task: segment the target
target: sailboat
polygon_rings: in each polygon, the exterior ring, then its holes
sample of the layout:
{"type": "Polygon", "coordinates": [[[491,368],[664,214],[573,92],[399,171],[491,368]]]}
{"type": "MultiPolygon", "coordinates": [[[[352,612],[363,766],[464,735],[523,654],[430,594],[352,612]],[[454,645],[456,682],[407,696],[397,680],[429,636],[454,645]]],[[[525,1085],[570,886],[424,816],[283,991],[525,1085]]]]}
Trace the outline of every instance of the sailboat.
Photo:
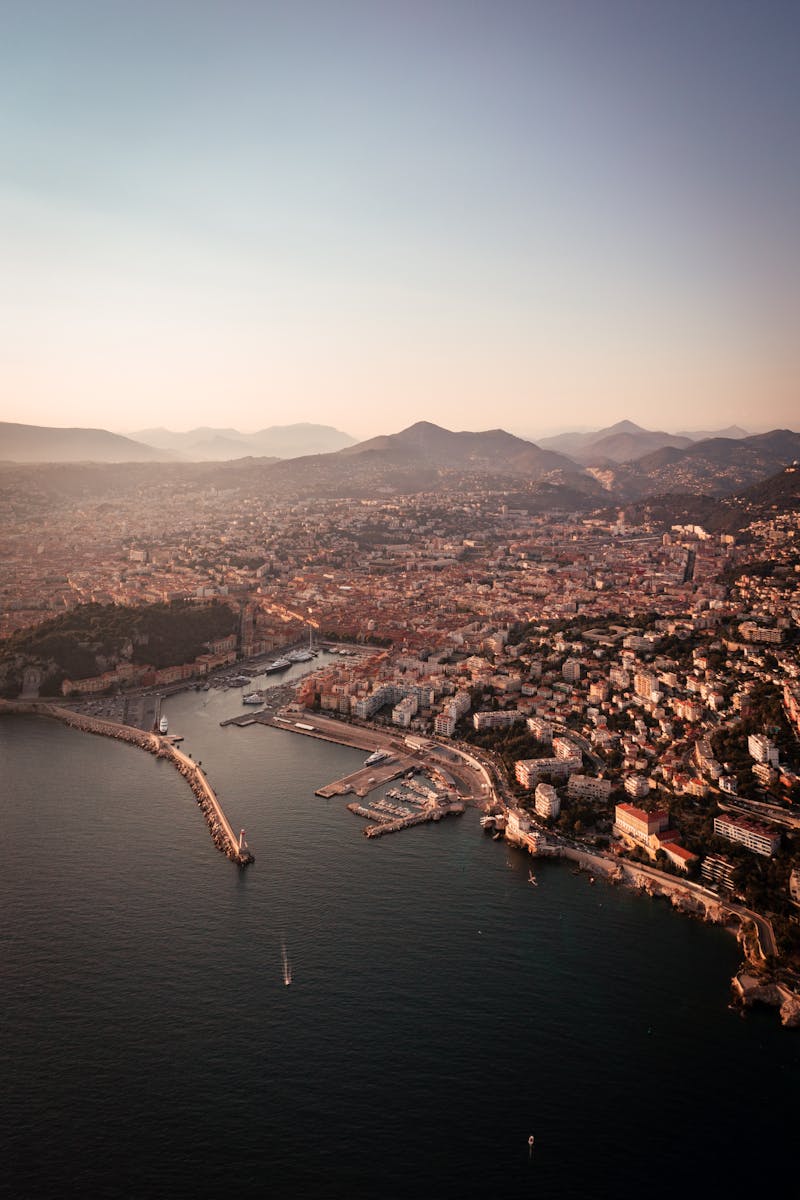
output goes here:
{"type": "Polygon", "coordinates": [[[288,959],[285,942],[282,942],[282,957],[283,981],[285,986],[289,986],[292,981],[292,973],[291,966],[288,959]]]}

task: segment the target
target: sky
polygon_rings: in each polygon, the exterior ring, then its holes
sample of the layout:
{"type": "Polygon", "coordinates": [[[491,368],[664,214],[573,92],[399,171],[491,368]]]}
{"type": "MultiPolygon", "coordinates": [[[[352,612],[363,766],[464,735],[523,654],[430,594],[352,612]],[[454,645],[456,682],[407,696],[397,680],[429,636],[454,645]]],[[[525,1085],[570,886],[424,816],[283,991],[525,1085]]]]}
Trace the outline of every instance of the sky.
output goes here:
{"type": "Polygon", "coordinates": [[[800,3],[775,0],[347,0],[0,0],[0,420],[133,431],[156,425],[182,431],[202,424],[251,430],[303,421],[333,425],[359,438],[395,431],[424,418],[453,429],[503,428],[528,436],[631,419],[650,429],[800,428],[800,3]]]}

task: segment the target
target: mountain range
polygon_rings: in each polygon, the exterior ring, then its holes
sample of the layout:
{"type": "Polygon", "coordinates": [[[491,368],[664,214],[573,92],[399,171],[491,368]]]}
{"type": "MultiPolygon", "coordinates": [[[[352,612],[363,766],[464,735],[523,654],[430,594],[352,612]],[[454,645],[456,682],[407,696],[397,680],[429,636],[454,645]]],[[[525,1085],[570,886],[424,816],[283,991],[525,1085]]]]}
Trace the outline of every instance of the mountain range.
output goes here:
{"type": "Polygon", "coordinates": [[[767,433],[737,439],[717,437],[694,443],[685,448],[665,447],[630,462],[613,465],[609,468],[589,468],[608,490],[622,499],[637,499],[643,496],[668,492],[691,493],[720,496],[744,489],[766,478],[800,457],[800,434],[790,430],[774,430],[767,433]]]}
{"type": "Polygon", "coordinates": [[[163,450],[102,429],[44,427],[0,421],[0,461],[23,463],[110,462],[139,462],[170,461],[174,456],[163,450]]]}
{"type": "Polygon", "coordinates": [[[0,459],[12,462],[153,463],[152,470],[170,470],[174,479],[192,476],[204,481],[224,476],[226,486],[258,485],[300,495],[330,496],[455,490],[465,487],[484,486],[526,493],[533,508],[585,509],[604,503],[632,503],[647,497],[669,494],[721,497],[748,488],[800,458],[800,434],[790,430],[774,430],[765,434],[695,440],[644,430],[629,421],[595,433],[593,446],[576,447],[575,435],[565,435],[572,454],[547,446],[541,446],[500,429],[477,432],[448,430],[423,420],[402,431],[358,442],[331,427],[307,425],[273,427],[251,436],[252,448],[235,439],[245,436],[232,429],[199,429],[184,435],[162,430],[146,431],[163,443],[157,448],[101,430],[67,430],[0,424],[0,459]],[[237,457],[185,459],[186,441],[196,438],[194,446],[220,441],[237,447],[237,457]],[[346,441],[339,449],[289,456],[288,451],[319,443],[319,439],[346,441]],[[666,438],[671,442],[625,461],[617,461],[616,456],[666,438]]]}
{"type": "Polygon", "coordinates": [[[689,434],[647,430],[628,420],[623,420],[612,426],[591,432],[570,432],[539,440],[541,446],[555,450],[567,455],[577,462],[589,466],[603,466],[615,463],[631,462],[664,448],[686,449],[698,441],[719,437],[734,439],[747,437],[746,431],[736,426],[718,432],[689,434]]]}
{"type": "Polygon", "coordinates": [[[330,426],[307,423],[298,423],[284,426],[272,426],[249,435],[232,428],[199,427],[182,434],[162,428],[143,430],[130,435],[136,440],[159,449],[167,450],[183,461],[223,461],[251,456],[260,457],[294,458],[305,455],[332,452],[354,444],[355,438],[330,426]]]}
{"type": "Polygon", "coordinates": [[[542,448],[535,444],[499,429],[480,432],[453,432],[426,421],[421,421],[395,434],[379,436],[356,444],[340,452],[341,456],[352,458],[366,455],[397,461],[413,456],[418,460],[435,463],[447,467],[496,469],[504,467],[516,474],[525,474],[535,480],[554,471],[564,471],[572,475],[576,474],[576,464],[563,454],[542,448]]]}

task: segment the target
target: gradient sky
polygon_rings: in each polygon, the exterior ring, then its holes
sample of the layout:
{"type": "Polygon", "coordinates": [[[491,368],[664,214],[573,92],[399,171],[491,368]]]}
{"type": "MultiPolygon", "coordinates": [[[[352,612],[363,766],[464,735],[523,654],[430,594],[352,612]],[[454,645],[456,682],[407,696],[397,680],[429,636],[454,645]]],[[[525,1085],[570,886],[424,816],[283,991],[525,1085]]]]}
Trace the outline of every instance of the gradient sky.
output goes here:
{"type": "Polygon", "coordinates": [[[450,428],[505,428],[528,435],[631,418],[653,429],[800,426],[800,3],[765,0],[291,0],[0,0],[0,420],[129,430],[207,424],[247,429],[316,420],[365,438],[427,418],[450,428]]]}

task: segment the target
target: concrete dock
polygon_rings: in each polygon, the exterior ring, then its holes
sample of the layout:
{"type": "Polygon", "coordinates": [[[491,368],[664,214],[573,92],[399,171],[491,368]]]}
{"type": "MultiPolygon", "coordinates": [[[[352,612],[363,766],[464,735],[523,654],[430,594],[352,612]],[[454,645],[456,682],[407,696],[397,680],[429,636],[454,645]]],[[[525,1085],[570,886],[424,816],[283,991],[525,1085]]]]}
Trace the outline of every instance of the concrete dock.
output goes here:
{"type": "Polygon", "coordinates": [[[372,790],[399,777],[415,765],[409,758],[397,761],[387,762],[369,767],[365,766],[357,771],[316,790],[315,794],[323,798],[327,798],[352,792],[361,797],[365,797],[372,790]]]}
{"type": "Polygon", "coordinates": [[[364,835],[369,838],[377,837],[431,821],[437,822],[447,815],[464,813],[464,805],[460,803],[441,805],[433,805],[423,811],[403,817],[391,818],[379,810],[374,810],[353,803],[347,805],[348,810],[359,816],[364,816],[376,822],[364,828],[364,835]]]}

